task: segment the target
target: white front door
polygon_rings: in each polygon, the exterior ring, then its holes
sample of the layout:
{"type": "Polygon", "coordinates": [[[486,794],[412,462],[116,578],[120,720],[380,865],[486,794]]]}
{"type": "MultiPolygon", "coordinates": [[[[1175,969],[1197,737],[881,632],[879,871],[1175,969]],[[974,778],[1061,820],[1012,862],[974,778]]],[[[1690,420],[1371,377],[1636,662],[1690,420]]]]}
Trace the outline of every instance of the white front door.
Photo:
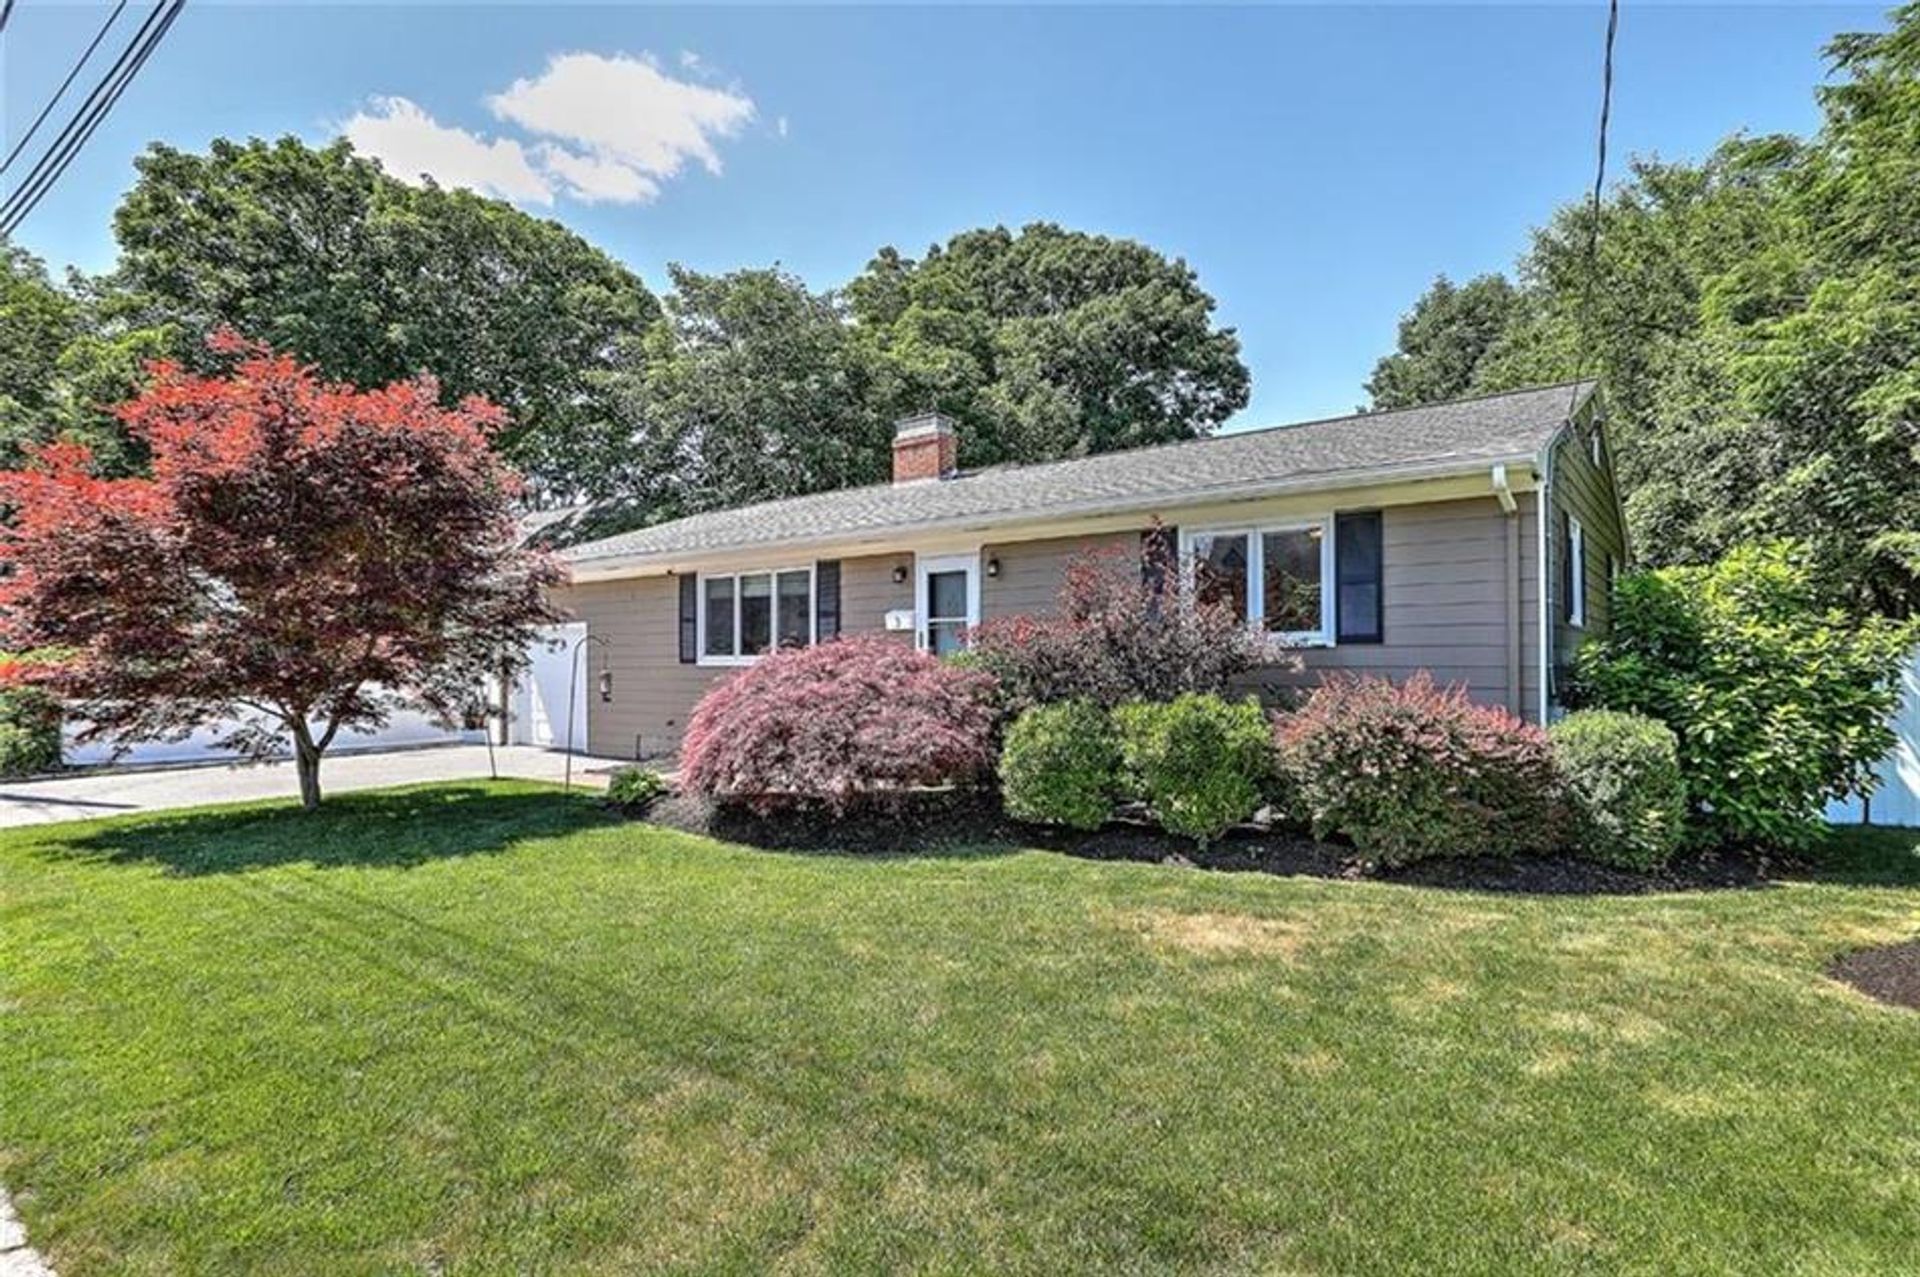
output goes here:
{"type": "Polygon", "coordinates": [[[917,562],[917,643],[923,649],[940,656],[965,648],[967,631],[980,622],[979,553],[974,554],[920,557],[917,562]]]}
{"type": "Polygon", "coordinates": [[[563,749],[568,744],[566,719],[570,699],[573,707],[574,748],[585,749],[587,737],[584,660],[575,670],[574,648],[588,631],[584,622],[543,627],[529,651],[527,666],[519,676],[513,704],[514,720],[508,739],[513,743],[563,749]]]}

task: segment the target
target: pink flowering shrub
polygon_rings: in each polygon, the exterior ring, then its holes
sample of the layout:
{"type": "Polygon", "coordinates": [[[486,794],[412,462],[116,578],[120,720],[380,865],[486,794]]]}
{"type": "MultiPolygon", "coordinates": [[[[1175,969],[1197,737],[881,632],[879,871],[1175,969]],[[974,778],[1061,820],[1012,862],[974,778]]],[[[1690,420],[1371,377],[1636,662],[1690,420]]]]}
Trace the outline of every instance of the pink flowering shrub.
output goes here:
{"type": "Polygon", "coordinates": [[[991,766],[992,677],[977,671],[951,666],[894,639],[865,635],[776,652],[712,687],[694,709],[682,744],[681,775],[683,790],[761,813],[816,806],[836,814],[898,798],[910,788],[970,784],[991,766]]]}
{"type": "Polygon", "coordinates": [[[1081,698],[1106,709],[1130,701],[1166,702],[1186,693],[1225,694],[1233,677],[1261,668],[1297,668],[1299,658],[1276,637],[1262,637],[1222,605],[1181,598],[1178,563],[1164,551],[1086,550],[1069,560],[1054,615],[1020,615],[988,621],[974,630],[966,663],[993,674],[998,681],[1002,711],[1012,717],[1034,706],[1081,698]]]}
{"type": "Polygon", "coordinates": [[[1474,705],[1460,687],[1439,688],[1424,670],[1399,686],[1386,679],[1334,676],[1314,691],[1299,710],[1277,720],[1278,761],[1300,813],[1312,823],[1316,836],[1345,835],[1369,858],[1389,865],[1430,857],[1551,851],[1559,845],[1564,827],[1564,806],[1551,743],[1544,731],[1501,710],[1474,705]]]}

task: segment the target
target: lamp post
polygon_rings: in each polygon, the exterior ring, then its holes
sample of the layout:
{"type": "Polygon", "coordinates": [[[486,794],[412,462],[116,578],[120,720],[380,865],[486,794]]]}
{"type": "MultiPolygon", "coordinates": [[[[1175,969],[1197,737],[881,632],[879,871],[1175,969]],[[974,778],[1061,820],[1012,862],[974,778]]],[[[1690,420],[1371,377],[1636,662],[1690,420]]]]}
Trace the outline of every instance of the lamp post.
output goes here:
{"type": "Polygon", "coordinates": [[[599,644],[602,654],[602,667],[598,682],[599,695],[604,704],[612,701],[612,677],[608,659],[610,645],[606,637],[589,633],[584,635],[574,643],[570,660],[570,675],[568,705],[567,742],[563,792],[570,792],[572,759],[574,754],[575,714],[579,677],[579,658],[582,649],[589,643],[599,644]]]}

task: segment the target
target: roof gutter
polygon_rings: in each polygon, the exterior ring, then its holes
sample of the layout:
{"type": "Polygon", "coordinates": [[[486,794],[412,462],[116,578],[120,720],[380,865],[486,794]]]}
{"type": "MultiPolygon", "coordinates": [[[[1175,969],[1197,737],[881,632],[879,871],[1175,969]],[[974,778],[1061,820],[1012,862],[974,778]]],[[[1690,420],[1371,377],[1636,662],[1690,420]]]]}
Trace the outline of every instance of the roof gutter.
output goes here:
{"type": "Polygon", "coordinates": [[[651,568],[665,569],[684,563],[762,549],[789,551],[863,544],[902,536],[1007,528],[1055,522],[1066,516],[1146,514],[1174,507],[1346,489],[1376,483],[1467,477],[1484,473],[1489,465],[1503,467],[1538,463],[1542,454],[1520,453],[1507,456],[1484,456],[1309,476],[1293,480],[1259,480],[1175,493],[1160,493],[1125,499],[1091,498],[1051,506],[1042,511],[992,512],[968,514],[812,536],[635,554],[617,554],[569,559],[576,580],[602,579],[651,568]]]}

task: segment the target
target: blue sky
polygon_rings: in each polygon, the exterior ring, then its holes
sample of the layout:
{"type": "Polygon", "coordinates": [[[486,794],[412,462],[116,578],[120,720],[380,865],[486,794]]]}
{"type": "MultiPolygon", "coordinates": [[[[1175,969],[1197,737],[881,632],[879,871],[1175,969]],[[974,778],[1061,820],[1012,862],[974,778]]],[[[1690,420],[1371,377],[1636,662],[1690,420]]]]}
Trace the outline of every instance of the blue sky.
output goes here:
{"type": "MultiPolygon", "coordinates": [[[[1391,347],[1396,319],[1437,271],[1461,278],[1507,265],[1548,211],[1590,183],[1603,7],[844,8],[233,5],[194,0],[132,90],[17,238],[52,263],[98,269],[112,262],[111,212],[149,140],[200,149],[215,135],[333,137],[349,126],[398,154],[510,192],[529,211],[558,218],[662,287],[669,260],[708,270],[778,262],[821,287],[848,280],[883,243],[911,253],[968,226],[1041,220],[1142,240],[1192,263],[1242,340],[1254,397],[1234,425],[1266,424],[1351,410],[1374,359],[1391,347]]],[[[1810,130],[1822,43],[1835,31],[1882,26],[1879,7],[1654,7],[1627,0],[1617,50],[1613,155],[1699,156],[1730,131],[1810,130]]],[[[0,46],[5,131],[23,128],[107,13],[104,7],[22,0],[0,46]]]]}

